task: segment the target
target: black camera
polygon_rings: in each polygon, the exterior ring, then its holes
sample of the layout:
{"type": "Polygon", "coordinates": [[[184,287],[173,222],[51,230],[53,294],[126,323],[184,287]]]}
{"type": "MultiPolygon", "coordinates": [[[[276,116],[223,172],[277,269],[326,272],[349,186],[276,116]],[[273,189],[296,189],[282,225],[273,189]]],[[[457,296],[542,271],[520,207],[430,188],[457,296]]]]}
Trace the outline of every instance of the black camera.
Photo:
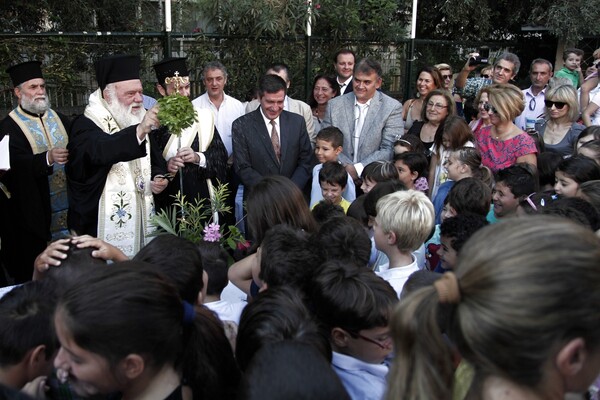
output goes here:
{"type": "Polygon", "coordinates": [[[483,47],[478,50],[479,55],[476,57],[470,57],[468,66],[472,66],[484,64],[488,64],[489,62],[489,48],[487,47],[483,47]]]}

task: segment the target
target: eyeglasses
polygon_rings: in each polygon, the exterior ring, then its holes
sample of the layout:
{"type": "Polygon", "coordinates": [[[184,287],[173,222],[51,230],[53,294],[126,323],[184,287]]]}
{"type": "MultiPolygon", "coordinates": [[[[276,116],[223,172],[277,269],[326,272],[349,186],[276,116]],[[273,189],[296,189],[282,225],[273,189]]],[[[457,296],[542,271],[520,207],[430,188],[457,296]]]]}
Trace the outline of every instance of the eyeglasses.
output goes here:
{"type": "Polygon", "coordinates": [[[481,77],[486,79],[490,79],[490,75],[488,74],[482,74],[481,77]]]}
{"type": "Polygon", "coordinates": [[[563,102],[554,101],[548,100],[546,100],[544,101],[546,108],[550,109],[554,105],[556,109],[563,109],[567,103],[563,102]]]}
{"type": "Polygon", "coordinates": [[[426,108],[433,108],[437,110],[439,110],[449,107],[444,105],[440,103],[437,103],[429,102],[426,104],[426,108]]]}
{"type": "Polygon", "coordinates": [[[535,98],[531,98],[529,102],[529,103],[528,107],[530,111],[534,111],[536,107],[536,100],[535,98]]]}
{"type": "Polygon", "coordinates": [[[445,80],[450,80],[452,79],[452,75],[442,75],[442,78],[445,80]]]}
{"type": "Polygon", "coordinates": [[[483,105],[483,109],[488,112],[495,114],[497,114],[497,109],[495,109],[495,107],[488,103],[486,103],[483,105]]]}
{"type": "Polygon", "coordinates": [[[391,336],[388,336],[384,339],[379,341],[365,336],[358,333],[359,332],[347,331],[350,335],[350,336],[359,338],[367,342],[377,345],[380,349],[384,350],[389,348],[392,342],[392,340],[391,336]]]}

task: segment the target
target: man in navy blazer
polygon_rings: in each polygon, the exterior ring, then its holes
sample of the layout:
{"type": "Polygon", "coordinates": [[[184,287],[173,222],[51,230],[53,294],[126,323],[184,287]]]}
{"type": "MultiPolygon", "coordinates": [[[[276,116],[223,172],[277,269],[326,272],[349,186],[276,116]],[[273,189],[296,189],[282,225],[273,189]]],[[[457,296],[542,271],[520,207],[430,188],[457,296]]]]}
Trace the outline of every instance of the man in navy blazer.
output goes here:
{"type": "Polygon", "coordinates": [[[374,161],[384,161],[391,160],[393,155],[393,144],[396,136],[403,134],[402,106],[400,102],[378,91],[382,82],[382,70],[380,65],[377,61],[370,59],[363,59],[354,67],[353,92],[329,100],[322,127],[334,126],[340,129],[344,136],[343,151],[339,154],[339,159],[354,180],[358,180],[364,166],[374,161]]]}
{"type": "Polygon", "coordinates": [[[287,89],[285,81],[277,75],[264,75],[259,82],[259,91],[260,107],[253,111],[233,121],[232,132],[234,164],[235,170],[246,189],[251,189],[263,176],[280,175],[288,177],[302,190],[305,186],[311,174],[311,170],[314,163],[314,156],[310,142],[304,118],[300,115],[282,110],[287,89]],[[272,139],[273,129],[277,130],[275,140],[279,146],[279,157],[276,153],[272,139]]]}

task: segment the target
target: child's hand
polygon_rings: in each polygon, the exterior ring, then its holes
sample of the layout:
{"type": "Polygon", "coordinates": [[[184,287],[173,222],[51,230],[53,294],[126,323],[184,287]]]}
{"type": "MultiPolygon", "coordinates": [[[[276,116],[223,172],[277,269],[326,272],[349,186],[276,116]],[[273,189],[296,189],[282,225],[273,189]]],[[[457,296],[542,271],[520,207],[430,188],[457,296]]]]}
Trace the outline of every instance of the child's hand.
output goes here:
{"type": "Polygon", "coordinates": [[[46,392],[49,388],[46,386],[46,382],[47,376],[39,376],[32,381],[27,383],[20,391],[24,393],[35,399],[46,399],[46,392]]]}
{"type": "Polygon", "coordinates": [[[96,258],[100,258],[107,261],[125,261],[129,259],[123,252],[114,246],[100,239],[87,235],[72,238],[72,242],[79,248],[87,248],[91,247],[97,249],[92,251],[92,256],[96,258]]]}
{"type": "Polygon", "coordinates": [[[345,164],[344,166],[346,170],[350,175],[354,181],[357,181],[359,178],[358,174],[354,165],[350,163],[349,164],[345,164]]]}
{"type": "Polygon", "coordinates": [[[33,280],[37,280],[41,279],[44,273],[52,266],[57,267],[61,265],[61,260],[63,260],[67,257],[66,253],[69,249],[68,243],[71,239],[67,238],[65,239],[60,239],[50,244],[42,253],[38,255],[34,262],[34,269],[33,280]]]}

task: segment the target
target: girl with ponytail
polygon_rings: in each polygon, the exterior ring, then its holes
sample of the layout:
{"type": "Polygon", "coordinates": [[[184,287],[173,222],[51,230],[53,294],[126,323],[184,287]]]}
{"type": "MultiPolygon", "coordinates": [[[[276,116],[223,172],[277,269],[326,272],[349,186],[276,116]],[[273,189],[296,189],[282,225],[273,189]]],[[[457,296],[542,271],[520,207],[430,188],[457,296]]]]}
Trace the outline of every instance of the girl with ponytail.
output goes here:
{"type": "Polygon", "coordinates": [[[530,216],[500,223],[483,228],[464,245],[454,273],[447,273],[432,286],[418,290],[402,300],[392,317],[391,328],[396,354],[388,379],[387,400],[452,399],[453,375],[451,346],[444,339],[443,331],[465,360],[473,367],[475,374],[467,398],[494,399],[499,392],[512,399],[563,399],[566,392],[585,392],[600,371],[600,346],[597,337],[600,326],[600,239],[587,229],[554,217],[530,216]],[[449,326],[441,327],[436,317],[441,307],[451,307],[449,326]]]}

